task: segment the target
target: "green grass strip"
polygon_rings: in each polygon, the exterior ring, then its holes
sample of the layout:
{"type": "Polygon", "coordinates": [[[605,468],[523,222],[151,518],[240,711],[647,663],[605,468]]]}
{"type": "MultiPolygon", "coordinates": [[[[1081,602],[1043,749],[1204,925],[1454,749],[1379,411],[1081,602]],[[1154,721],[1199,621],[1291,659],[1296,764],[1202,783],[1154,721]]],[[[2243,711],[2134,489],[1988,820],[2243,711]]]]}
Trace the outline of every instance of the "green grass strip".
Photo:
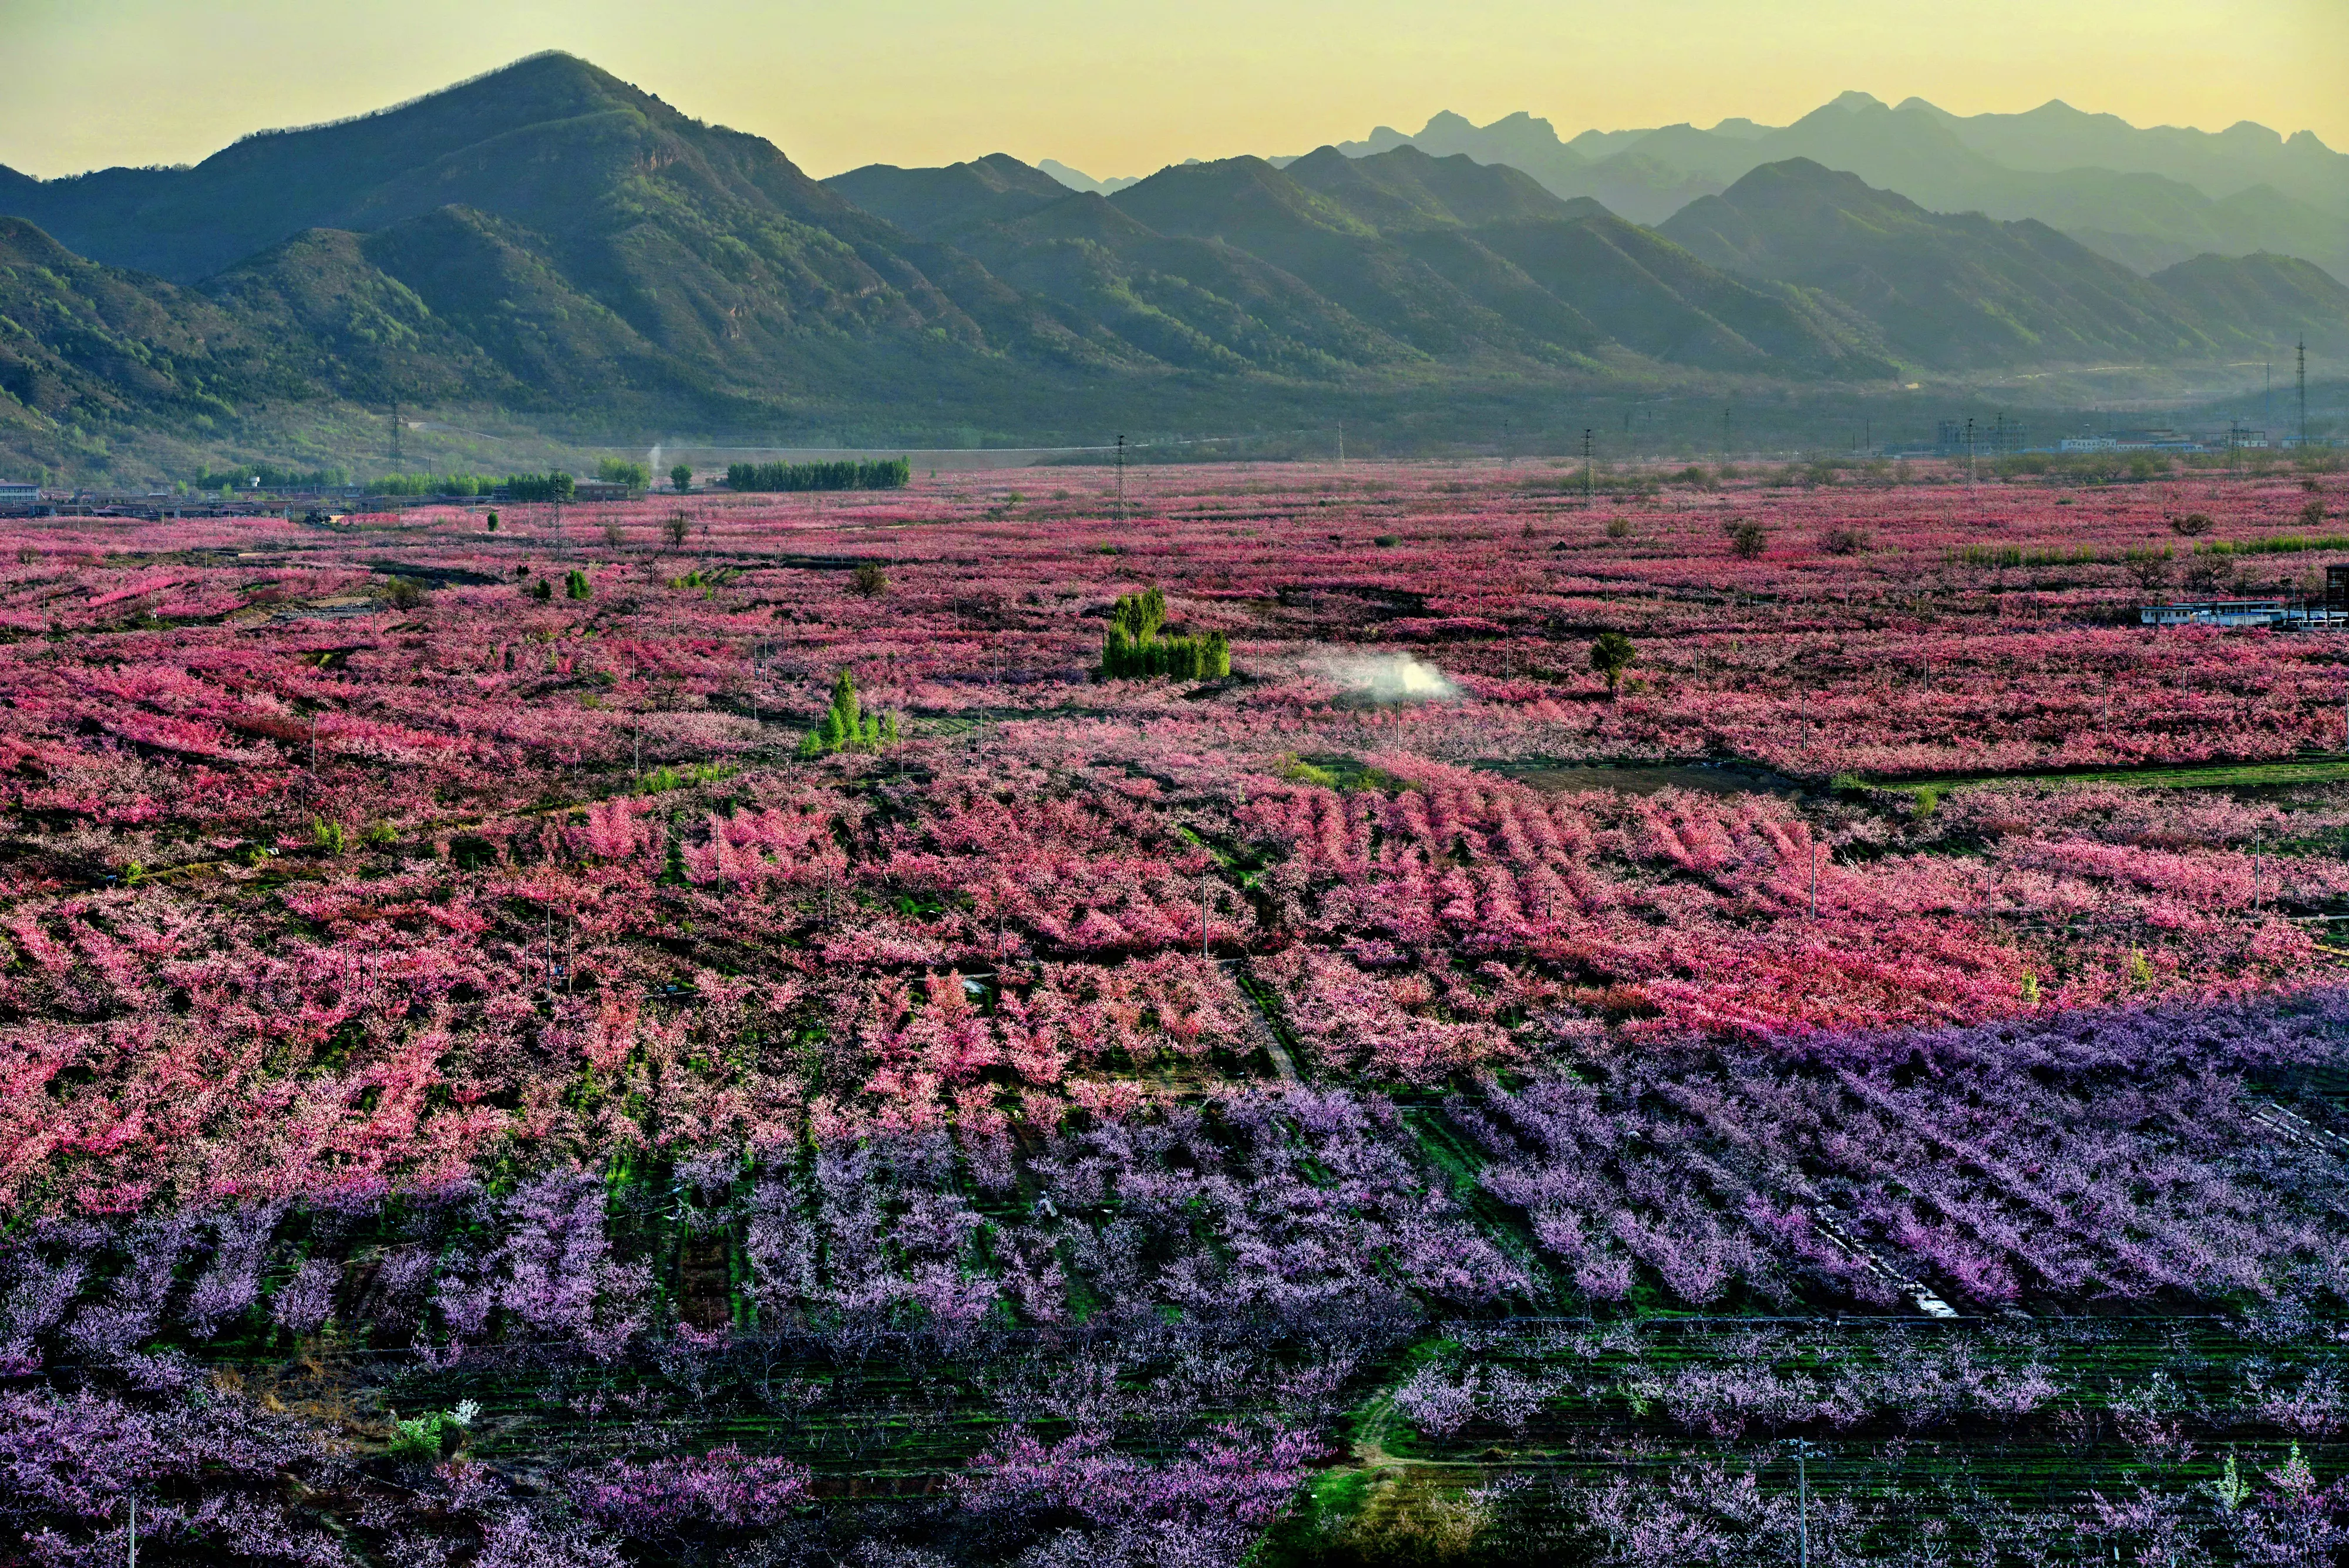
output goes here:
{"type": "Polygon", "coordinates": [[[1896,781],[1848,777],[1837,780],[1873,789],[1935,796],[1955,790],[2013,783],[2041,783],[2064,784],[2124,784],[2158,788],[2219,788],[2267,786],[2349,780],[2349,756],[2251,763],[2220,763],[2087,771],[2033,771],[1896,781]]]}

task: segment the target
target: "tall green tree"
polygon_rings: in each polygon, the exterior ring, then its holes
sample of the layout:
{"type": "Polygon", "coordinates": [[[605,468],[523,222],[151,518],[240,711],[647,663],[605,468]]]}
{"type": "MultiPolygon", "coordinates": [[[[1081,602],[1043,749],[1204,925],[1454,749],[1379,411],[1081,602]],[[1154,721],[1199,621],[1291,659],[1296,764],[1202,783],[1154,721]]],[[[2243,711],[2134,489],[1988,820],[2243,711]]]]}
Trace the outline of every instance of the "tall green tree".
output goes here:
{"type": "Polygon", "coordinates": [[[1619,695],[1619,686],[1622,674],[1637,660],[1638,651],[1631,639],[1621,631],[1609,630],[1602,632],[1594,641],[1589,651],[1589,663],[1605,680],[1611,700],[1619,695]]]}
{"type": "Polygon", "coordinates": [[[832,704],[815,728],[802,740],[799,755],[810,759],[842,750],[872,750],[894,744],[900,736],[896,714],[866,714],[863,710],[852,672],[843,669],[836,674],[832,704]]]}

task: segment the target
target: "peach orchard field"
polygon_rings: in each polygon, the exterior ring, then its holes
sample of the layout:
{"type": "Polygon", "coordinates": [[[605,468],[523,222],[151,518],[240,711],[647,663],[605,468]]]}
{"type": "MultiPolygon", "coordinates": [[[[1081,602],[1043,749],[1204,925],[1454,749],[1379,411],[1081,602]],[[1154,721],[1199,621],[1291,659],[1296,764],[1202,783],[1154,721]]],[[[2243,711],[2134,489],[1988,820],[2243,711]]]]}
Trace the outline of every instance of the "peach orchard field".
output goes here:
{"type": "Polygon", "coordinates": [[[1130,470],[1123,520],[1102,468],[929,474],[901,492],[499,507],[278,518],[0,523],[0,1562],[112,1560],[135,1491],[150,1560],[723,1562],[952,1539],[962,1560],[1026,1562],[1048,1549],[1360,1562],[1413,1508],[1578,1562],[1696,1562],[1780,1528],[1785,1439],[1837,1439],[1877,1480],[1829,1502],[1854,1563],[1958,1541],[1988,1563],[2349,1539],[2338,1324],[2349,1315],[2340,948],[2349,908],[2349,635],[2141,628],[2148,597],[2320,592],[2349,483],[2318,469],[2103,485],[1916,472],[1652,470],[1586,495],[1551,463],[1130,470]],[[2217,1324],[2155,1412],[2045,1322],[2217,1324]],[[1228,639],[1227,679],[1105,680],[1097,673],[1118,599],[1156,588],[1169,634],[1228,639]],[[1664,1354],[1641,1324],[1831,1324],[1847,1316],[1909,1335],[1829,1352],[1802,1336],[1664,1354]],[[1917,1433],[2027,1471],[1952,1503],[1907,1457],[1917,1433]],[[843,671],[871,727],[824,730],[843,671]],[[2219,1456],[2241,1449],[2249,1492],[2218,1509],[2219,1456]],[[1612,686],[1591,656],[1604,633],[1630,639],[1612,686]]]}

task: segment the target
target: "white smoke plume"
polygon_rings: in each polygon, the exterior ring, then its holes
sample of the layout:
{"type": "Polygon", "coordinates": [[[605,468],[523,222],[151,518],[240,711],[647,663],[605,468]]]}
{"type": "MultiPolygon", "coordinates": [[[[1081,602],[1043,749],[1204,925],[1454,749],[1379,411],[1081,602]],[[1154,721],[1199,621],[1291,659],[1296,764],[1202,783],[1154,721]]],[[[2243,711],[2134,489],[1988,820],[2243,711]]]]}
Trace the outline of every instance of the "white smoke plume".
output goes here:
{"type": "Polygon", "coordinates": [[[1349,693],[1381,704],[1443,700],[1458,696],[1458,690],[1439,669],[1407,653],[1371,655],[1329,655],[1320,661],[1320,671],[1349,693]]]}

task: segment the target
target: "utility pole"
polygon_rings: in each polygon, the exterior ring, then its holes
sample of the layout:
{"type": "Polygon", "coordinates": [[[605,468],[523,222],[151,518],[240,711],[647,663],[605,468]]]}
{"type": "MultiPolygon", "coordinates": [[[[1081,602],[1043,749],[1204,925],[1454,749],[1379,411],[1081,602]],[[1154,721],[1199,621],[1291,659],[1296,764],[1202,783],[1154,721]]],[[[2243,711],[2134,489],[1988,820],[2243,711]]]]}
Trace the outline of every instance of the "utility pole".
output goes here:
{"type": "Polygon", "coordinates": [[[1345,463],[1345,455],[1342,420],[1337,423],[1337,460],[1338,465],[1341,470],[1345,463]]]}
{"type": "Polygon", "coordinates": [[[404,462],[402,445],[401,425],[398,410],[398,406],[396,397],[391,400],[389,417],[389,459],[395,472],[399,470],[404,462]]]}
{"type": "Polygon", "coordinates": [[[1812,1446],[1807,1440],[1798,1439],[1793,1444],[1798,1469],[1798,1501],[1799,1568],[1807,1568],[1808,1557],[1807,1500],[1806,1460],[1810,1454],[1812,1446]]]}
{"type": "Polygon", "coordinates": [[[1817,918],[1818,883],[1819,876],[1820,848],[1815,843],[1811,869],[1810,905],[1810,918],[1815,922],[1817,918]]]}
{"type": "Polygon", "coordinates": [[[1202,950],[1203,961],[1209,958],[1209,891],[1212,879],[1203,872],[1201,888],[1202,898],[1202,950]]]}
{"type": "Polygon", "coordinates": [[[1976,452],[1975,421],[1969,417],[1966,427],[1966,441],[1969,462],[1969,485],[1971,489],[1977,482],[1978,469],[1976,452]]]}
{"type": "Polygon", "coordinates": [[[1592,430],[1587,427],[1583,434],[1583,446],[1586,505],[1593,499],[1594,488],[1594,474],[1592,465],[1592,430]]]}
{"type": "Polygon", "coordinates": [[[1732,410],[1725,406],[1723,416],[1723,432],[1721,449],[1722,461],[1725,463],[1730,456],[1732,410]]]}
{"type": "Polygon", "coordinates": [[[2304,450],[2308,442],[2305,352],[2304,336],[2297,344],[2297,362],[2299,446],[2304,450]]]}
{"type": "Polygon", "coordinates": [[[1116,437],[1116,505],[1118,520],[1122,523],[1125,520],[1124,462],[1125,439],[1122,433],[1116,437]]]}

